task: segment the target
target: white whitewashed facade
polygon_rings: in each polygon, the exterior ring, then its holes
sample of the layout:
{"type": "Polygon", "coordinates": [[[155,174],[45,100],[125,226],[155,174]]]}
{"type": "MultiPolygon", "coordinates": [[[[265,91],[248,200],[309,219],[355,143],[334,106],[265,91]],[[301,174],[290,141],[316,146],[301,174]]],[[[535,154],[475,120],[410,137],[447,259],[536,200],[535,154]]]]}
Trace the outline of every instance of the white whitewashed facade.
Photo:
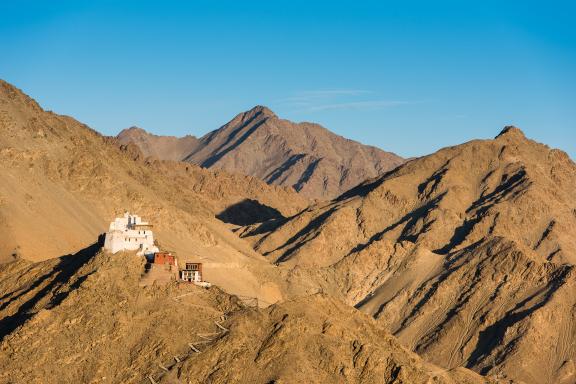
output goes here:
{"type": "Polygon", "coordinates": [[[125,250],[138,251],[137,255],[151,255],[160,250],[154,244],[154,239],[150,224],[141,220],[139,216],[126,212],[123,217],[117,218],[110,224],[109,229],[105,236],[104,250],[114,253],[125,250]]]}

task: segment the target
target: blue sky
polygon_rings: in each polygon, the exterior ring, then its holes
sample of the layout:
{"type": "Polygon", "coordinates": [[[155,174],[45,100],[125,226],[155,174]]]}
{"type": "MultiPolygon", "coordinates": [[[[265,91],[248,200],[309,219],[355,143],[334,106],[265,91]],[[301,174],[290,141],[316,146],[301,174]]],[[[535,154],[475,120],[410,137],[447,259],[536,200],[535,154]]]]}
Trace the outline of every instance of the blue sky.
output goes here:
{"type": "Polygon", "coordinates": [[[472,139],[494,137],[504,125],[516,124],[531,138],[563,149],[576,159],[576,5],[567,2],[495,1],[208,1],[0,1],[0,77],[24,90],[47,109],[72,116],[109,136],[135,124],[157,134],[201,135],[220,126],[240,112],[262,103],[289,120],[318,122],[341,135],[406,156],[417,156],[472,139]]]}

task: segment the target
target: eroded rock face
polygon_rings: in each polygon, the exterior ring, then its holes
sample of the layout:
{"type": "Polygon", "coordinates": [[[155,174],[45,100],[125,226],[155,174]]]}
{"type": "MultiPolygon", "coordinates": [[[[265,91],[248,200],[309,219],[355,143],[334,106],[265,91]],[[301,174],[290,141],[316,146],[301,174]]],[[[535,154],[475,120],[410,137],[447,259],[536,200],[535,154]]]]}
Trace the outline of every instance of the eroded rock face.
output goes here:
{"type": "Polygon", "coordinates": [[[212,382],[217,383],[399,383],[423,384],[432,382],[439,383],[497,383],[465,369],[456,369],[449,372],[424,362],[415,354],[408,351],[374,319],[336,300],[318,294],[281,303],[260,311],[246,310],[231,318],[226,324],[230,331],[226,337],[184,363],[178,373],[166,376],[162,382],[168,383],[175,379],[196,383],[212,382]]]}
{"type": "Polygon", "coordinates": [[[36,263],[20,260],[0,265],[0,294],[4,298],[0,311],[0,383],[60,383],[65,382],[142,383],[146,376],[157,372],[159,363],[164,364],[190,347],[186,345],[198,333],[214,332],[214,320],[219,316],[242,308],[237,299],[217,289],[206,290],[195,286],[170,284],[141,287],[139,281],[144,269],[144,261],[133,253],[122,252],[112,255],[92,247],[83,253],[36,263]],[[186,299],[177,301],[182,294],[186,299]]]}
{"type": "Polygon", "coordinates": [[[325,199],[333,198],[368,178],[377,176],[401,164],[405,161],[397,155],[338,136],[317,124],[307,123],[295,123],[279,118],[266,107],[259,106],[238,115],[227,124],[197,140],[189,136],[180,139],[151,135],[140,129],[132,128],[123,131],[117,136],[122,143],[131,142],[139,146],[146,156],[154,156],[161,159],[182,160],[200,165],[206,168],[218,168],[233,173],[255,176],[269,184],[292,187],[308,198],[325,199]]]}
{"type": "Polygon", "coordinates": [[[379,319],[407,346],[443,367],[466,366],[485,374],[501,373],[531,383],[567,383],[576,379],[569,367],[576,358],[575,284],[576,241],[576,193],[576,166],[565,153],[527,139],[517,127],[507,127],[493,140],[475,141],[441,150],[434,154],[411,161],[385,176],[367,181],[333,201],[312,207],[268,231],[263,226],[246,228],[241,234],[251,240],[258,251],[280,265],[291,265],[299,271],[291,276],[298,281],[316,280],[324,289],[379,319]]]}
{"type": "Polygon", "coordinates": [[[142,287],[139,283],[145,262],[131,253],[108,254],[93,246],[75,255],[34,263],[20,259],[0,266],[0,294],[4,301],[0,309],[0,382],[57,384],[62,382],[141,383],[151,377],[158,383],[186,382],[199,383],[255,383],[284,382],[329,383],[339,382],[356,383],[453,383],[485,384],[494,382],[462,368],[448,372],[424,361],[404,348],[383,326],[369,316],[325,295],[312,295],[261,309],[245,306],[237,297],[226,294],[215,287],[204,289],[193,285],[172,283],[142,287]]]}

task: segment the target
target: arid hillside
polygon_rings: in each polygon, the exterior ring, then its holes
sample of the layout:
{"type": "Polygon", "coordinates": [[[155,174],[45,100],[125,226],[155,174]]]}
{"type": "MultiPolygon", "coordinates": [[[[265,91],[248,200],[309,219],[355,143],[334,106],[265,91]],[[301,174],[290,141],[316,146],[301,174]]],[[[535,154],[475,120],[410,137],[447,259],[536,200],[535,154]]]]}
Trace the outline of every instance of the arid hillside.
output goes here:
{"type": "Polygon", "coordinates": [[[310,198],[324,199],[333,198],[369,178],[380,175],[404,162],[402,158],[394,154],[341,137],[317,124],[307,123],[295,123],[279,118],[266,107],[259,106],[238,115],[222,127],[201,137],[197,143],[190,135],[180,139],[155,136],[133,127],[123,131],[117,137],[123,143],[133,143],[139,146],[146,156],[154,156],[161,159],[183,160],[208,168],[218,168],[233,173],[255,176],[269,184],[291,187],[310,198]],[[188,150],[187,156],[181,156],[184,147],[188,150]]]}
{"type": "Polygon", "coordinates": [[[204,262],[208,278],[230,292],[259,297],[273,303],[282,295],[267,273],[276,274],[274,267],[233,234],[217,216],[226,222],[245,224],[293,215],[308,205],[308,201],[290,189],[268,185],[252,177],[228,174],[217,170],[206,170],[192,164],[156,161],[146,161],[135,146],[120,146],[115,139],[106,138],[71,118],[44,111],[36,102],[6,82],[0,82],[0,192],[0,260],[5,261],[15,258],[42,260],[76,253],[94,243],[100,234],[106,231],[111,220],[126,210],[136,212],[154,225],[156,237],[162,248],[177,252],[182,260],[191,259],[204,262]]]}
{"type": "Polygon", "coordinates": [[[0,294],[3,300],[0,310],[0,382],[17,384],[94,383],[151,383],[151,379],[159,383],[389,383],[490,384],[498,381],[484,378],[464,368],[447,371],[422,361],[417,355],[406,350],[380,325],[370,317],[335,300],[317,295],[260,309],[243,305],[237,298],[226,294],[215,287],[204,289],[193,285],[172,283],[162,286],[139,287],[139,280],[143,270],[143,260],[132,253],[106,254],[93,247],[80,254],[36,263],[20,260],[0,265],[0,294]]]}
{"type": "MultiPolygon", "coordinates": [[[[576,381],[576,277],[575,272],[576,166],[565,153],[528,140],[518,128],[508,127],[493,140],[479,140],[444,149],[366,181],[329,202],[311,202],[290,187],[270,185],[257,178],[202,167],[187,162],[158,160],[148,157],[136,146],[103,136],[71,118],[44,111],[37,103],[9,84],[0,81],[0,230],[4,235],[0,241],[0,382],[21,383],[100,382],[104,383],[155,382],[272,383],[312,382],[391,383],[489,383],[572,384],[576,381]],[[181,261],[202,261],[206,280],[214,284],[209,290],[174,282],[141,286],[145,263],[132,253],[109,254],[99,251],[108,222],[126,210],[136,213],[154,224],[154,233],[162,249],[175,251],[181,261]]],[[[268,125],[268,110],[254,110],[233,123],[268,125]]]]}
{"type": "Polygon", "coordinates": [[[388,383],[422,384],[433,383],[458,383],[462,384],[483,383],[508,383],[510,381],[484,378],[464,368],[446,370],[422,361],[417,355],[408,351],[377,322],[370,317],[336,300],[320,295],[314,295],[284,302],[259,311],[243,311],[229,320],[226,325],[231,330],[225,339],[185,362],[177,375],[167,375],[163,383],[172,383],[174,378],[189,380],[194,383],[388,383]]]}
{"type": "Polygon", "coordinates": [[[518,128],[507,127],[493,140],[478,140],[441,150],[429,156],[413,160],[381,177],[367,181],[330,202],[316,205],[287,220],[244,228],[240,233],[252,242],[256,250],[277,264],[293,266],[295,271],[290,277],[296,281],[318,281],[324,290],[373,316],[397,336],[403,344],[436,364],[447,368],[465,366],[483,374],[501,374],[533,384],[576,383],[576,273],[573,266],[576,261],[576,165],[565,153],[527,139],[518,128]]]}
{"type": "Polygon", "coordinates": [[[187,343],[196,341],[197,333],[213,333],[216,327],[214,323],[221,315],[240,308],[239,301],[216,288],[208,290],[191,285],[175,285],[140,287],[139,280],[144,268],[143,260],[132,253],[119,253],[111,255],[98,251],[96,245],[80,254],[34,263],[18,260],[0,265],[0,294],[3,300],[0,310],[0,383],[143,383],[146,376],[159,370],[158,364],[172,359],[187,348],[187,343]]]}

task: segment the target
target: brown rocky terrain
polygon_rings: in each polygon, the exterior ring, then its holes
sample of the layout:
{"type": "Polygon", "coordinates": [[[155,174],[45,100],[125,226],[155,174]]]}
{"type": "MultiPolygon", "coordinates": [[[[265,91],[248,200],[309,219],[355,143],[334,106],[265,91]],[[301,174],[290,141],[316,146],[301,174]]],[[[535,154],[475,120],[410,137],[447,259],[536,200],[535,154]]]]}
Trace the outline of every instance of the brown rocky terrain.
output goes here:
{"type": "Polygon", "coordinates": [[[576,181],[576,167],[566,154],[529,140],[517,128],[507,128],[494,140],[474,141],[416,159],[378,177],[366,181],[329,202],[313,203],[288,187],[271,186],[254,177],[237,175],[184,162],[154,160],[144,155],[137,146],[104,137],[71,118],[44,111],[34,101],[9,84],[0,81],[0,232],[0,382],[18,383],[101,382],[145,382],[149,374],[158,382],[230,382],[485,383],[501,378],[506,383],[575,383],[575,241],[576,207],[573,191],[576,181]],[[202,261],[206,279],[215,284],[209,289],[174,283],[142,285],[144,262],[130,253],[111,255],[99,251],[98,238],[112,218],[128,209],[152,222],[160,248],[175,251],[181,260],[202,261]],[[255,297],[262,308],[246,308],[255,297]],[[196,343],[201,353],[193,352],[188,343],[196,343]],[[198,334],[211,334],[204,344],[198,334]]]}
{"type": "Polygon", "coordinates": [[[287,220],[244,228],[242,235],[253,242],[254,248],[277,264],[294,266],[293,281],[318,281],[324,290],[371,315],[396,335],[403,344],[429,360],[446,368],[465,366],[483,374],[498,374],[535,384],[576,382],[576,274],[573,266],[576,261],[576,165],[565,153],[527,139],[518,128],[508,127],[493,140],[478,140],[441,150],[429,156],[413,160],[381,177],[367,181],[330,202],[316,205],[287,220]]]}
{"type": "Polygon", "coordinates": [[[402,383],[408,384],[445,383],[506,383],[510,381],[483,378],[471,371],[461,368],[446,370],[424,362],[415,354],[409,352],[379,324],[370,317],[326,296],[314,295],[281,303],[259,311],[242,311],[227,322],[230,331],[227,337],[205,351],[184,362],[178,374],[169,375],[161,382],[174,383],[176,378],[195,383],[402,383]]]}
{"type": "Polygon", "coordinates": [[[0,294],[4,301],[0,309],[0,383],[151,383],[150,378],[160,383],[345,383],[497,383],[463,368],[447,371],[422,361],[417,355],[406,350],[380,325],[370,317],[333,299],[316,295],[261,309],[244,306],[236,297],[228,295],[216,288],[204,289],[193,285],[172,283],[162,286],[139,287],[138,282],[143,270],[143,260],[131,253],[106,254],[93,247],[80,254],[36,263],[20,260],[0,265],[0,294]]]}
{"type": "Polygon", "coordinates": [[[158,364],[171,360],[192,342],[199,338],[197,334],[215,332],[214,320],[223,314],[240,308],[237,300],[215,288],[207,290],[191,285],[175,285],[140,287],[138,283],[143,270],[143,259],[127,253],[110,254],[100,253],[93,247],[80,254],[33,263],[21,259],[0,266],[0,294],[3,299],[0,308],[0,383],[143,383],[146,376],[159,370],[158,364]]]}
{"type": "Polygon", "coordinates": [[[182,160],[200,165],[205,168],[218,168],[233,173],[255,176],[269,184],[292,187],[306,197],[321,199],[333,198],[368,178],[377,176],[401,164],[405,161],[397,155],[338,136],[318,124],[308,123],[294,123],[277,117],[272,111],[265,107],[257,106],[251,110],[238,115],[222,127],[205,135],[197,141],[190,136],[179,139],[155,136],[137,128],[132,128],[122,131],[117,138],[123,143],[135,143],[146,156],[154,156],[161,159],[182,160]],[[188,151],[187,155],[181,156],[184,152],[183,147],[188,151]]]}

